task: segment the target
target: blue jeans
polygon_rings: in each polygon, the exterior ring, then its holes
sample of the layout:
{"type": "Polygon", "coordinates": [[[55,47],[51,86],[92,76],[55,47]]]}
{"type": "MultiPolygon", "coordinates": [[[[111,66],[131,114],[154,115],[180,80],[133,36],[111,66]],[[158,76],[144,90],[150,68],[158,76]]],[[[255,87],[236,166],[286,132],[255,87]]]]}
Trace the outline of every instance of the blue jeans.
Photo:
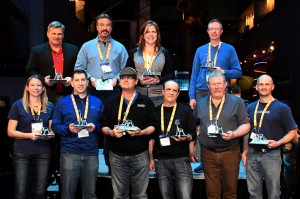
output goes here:
{"type": "Polygon", "coordinates": [[[246,178],[248,190],[250,194],[250,198],[261,199],[263,198],[263,181],[265,181],[266,188],[267,190],[268,198],[276,199],[280,199],[280,178],[281,166],[282,162],[280,150],[272,150],[263,153],[254,151],[250,146],[248,152],[246,166],[246,178]]]}
{"type": "Polygon", "coordinates": [[[86,156],[67,153],[61,153],[60,162],[61,183],[62,187],[62,199],[74,199],[79,179],[81,184],[82,192],[82,199],[95,199],[97,198],[95,193],[96,185],[98,174],[98,169],[99,165],[98,156],[86,156]]]}
{"type": "Polygon", "coordinates": [[[155,160],[155,169],[161,193],[163,199],[173,199],[175,198],[174,194],[176,194],[178,199],[192,199],[193,177],[192,170],[190,162],[188,157],[183,157],[181,158],[169,159],[165,159],[155,160]]]}
{"type": "Polygon", "coordinates": [[[138,199],[147,198],[147,189],[149,181],[149,162],[148,151],[145,151],[136,155],[126,156],[119,155],[109,151],[109,157],[111,169],[111,176],[113,191],[113,199],[129,199],[130,186],[132,191],[132,199],[138,199]]]}
{"type": "Polygon", "coordinates": [[[13,159],[14,167],[15,190],[15,194],[14,198],[17,199],[33,198],[34,199],[46,199],[47,183],[48,177],[51,161],[52,153],[40,154],[32,154],[18,153],[14,153],[13,159]],[[31,193],[28,191],[31,190],[31,193]]]}

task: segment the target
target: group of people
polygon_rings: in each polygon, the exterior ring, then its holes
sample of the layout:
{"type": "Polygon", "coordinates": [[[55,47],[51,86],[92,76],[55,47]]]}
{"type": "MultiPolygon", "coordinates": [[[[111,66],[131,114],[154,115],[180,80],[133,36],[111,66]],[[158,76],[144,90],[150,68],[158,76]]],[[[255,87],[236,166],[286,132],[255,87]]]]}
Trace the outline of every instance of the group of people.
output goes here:
{"type": "Polygon", "coordinates": [[[150,170],[155,171],[158,181],[161,194],[164,199],[175,198],[185,199],[192,198],[193,180],[193,172],[190,162],[199,159],[195,154],[195,144],[201,148],[201,159],[205,177],[207,198],[237,198],[237,182],[241,152],[239,144],[241,138],[251,135],[243,153],[243,161],[246,166],[248,189],[252,198],[261,198],[262,186],[262,179],[266,180],[269,197],[279,198],[280,147],[295,137],[297,126],[292,116],[290,108],[272,97],[274,86],[272,78],[266,74],[258,78],[256,88],[260,96],[259,100],[246,107],[242,98],[228,94],[229,80],[240,77],[242,73],[237,54],[232,46],[221,41],[222,23],[216,19],[209,21],[207,31],[211,42],[198,48],[194,58],[189,91],[190,107],[177,101],[180,91],[180,85],[173,80],[174,68],[172,58],[167,49],[161,46],[161,36],[157,23],[150,20],[143,24],[140,31],[138,45],[128,53],[122,44],[111,37],[113,25],[111,16],[101,13],[96,19],[97,37],[83,44],[80,49],[74,45],[63,42],[65,27],[59,22],[55,21],[49,24],[47,32],[48,42],[32,48],[26,70],[29,76],[25,86],[23,97],[13,104],[8,115],[8,136],[15,138],[14,148],[15,198],[46,198],[47,183],[53,154],[52,145],[53,137],[59,137],[61,193],[64,199],[75,198],[78,181],[81,183],[82,198],[96,198],[96,185],[99,163],[98,156],[100,135],[105,134],[105,159],[110,171],[114,198],[141,198],[147,198],[147,190],[150,170]],[[262,133],[268,141],[263,145],[253,145],[250,141],[262,133]],[[200,134],[195,132],[199,124],[200,134]],[[47,128],[47,135],[43,134],[47,128]]]}

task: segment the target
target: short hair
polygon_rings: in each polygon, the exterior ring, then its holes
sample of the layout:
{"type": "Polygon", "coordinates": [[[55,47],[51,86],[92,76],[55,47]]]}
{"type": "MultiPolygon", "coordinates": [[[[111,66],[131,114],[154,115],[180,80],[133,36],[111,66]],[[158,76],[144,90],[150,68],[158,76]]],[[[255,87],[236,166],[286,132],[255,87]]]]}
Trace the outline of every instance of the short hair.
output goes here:
{"type": "Polygon", "coordinates": [[[225,76],[221,73],[217,71],[215,71],[211,72],[208,76],[208,82],[209,84],[209,80],[213,77],[218,77],[219,76],[223,78],[224,82],[226,82],[226,80],[225,76]]]}
{"type": "Polygon", "coordinates": [[[180,87],[178,83],[179,82],[177,82],[174,80],[169,80],[163,83],[163,91],[165,89],[165,85],[168,83],[172,82],[177,84],[178,88],[178,94],[180,91],[180,87]]]}
{"type": "Polygon", "coordinates": [[[222,22],[218,19],[213,19],[209,21],[207,28],[209,29],[210,24],[216,22],[220,24],[222,30],[222,22]]]}
{"type": "Polygon", "coordinates": [[[71,75],[72,80],[73,79],[75,74],[84,74],[86,78],[87,80],[88,78],[88,76],[86,71],[84,70],[74,70],[71,75]]]}
{"type": "Polygon", "coordinates": [[[55,21],[51,22],[48,26],[48,32],[50,28],[62,28],[63,32],[65,31],[65,26],[61,23],[57,21],[55,21]]]}
{"type": "Polygon", "coordinates": [[[110,20],[111,22],[111,26],[112,24],[112,19],[108,14],[102,13],[103,14],[99,14],[96,18],[96,21],[95,22],[97,27],[97,23],[99,19],[106,18],[110,20]]]}
{"type": "Polygon", "coordinates": [[[144,33],[147,27],[148,28],[150,26],[154,26],[156,30],[157,34],[157,39],[155,44],[155,48],[160,46],[161,40],[161,36],[159,28],[157,23],[151,20],[149,20],[145,22],[141,27],[139,35],[139,42],[138,44],[142,50],[144,49],[145,45],[144,33]]]}

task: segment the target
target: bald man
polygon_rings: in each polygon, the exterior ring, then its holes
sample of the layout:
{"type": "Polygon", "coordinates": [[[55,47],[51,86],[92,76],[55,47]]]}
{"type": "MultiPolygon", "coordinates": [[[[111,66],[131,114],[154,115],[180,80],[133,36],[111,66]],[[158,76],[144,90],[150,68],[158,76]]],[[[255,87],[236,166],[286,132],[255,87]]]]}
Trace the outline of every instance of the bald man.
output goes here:
{"type": "Polygon", "coordinates": [[[263,75],[258,78],[256,86],[259,96],[258,100],[248,105],[247,110],[250,118],[251,128],[249,135],[249,146],[244,149],[243,156],[243,161],[246,166],[246,175],[248,190],[250,194],[250,198],[263,198],[263,180],[265,181],[268,197],[269,198],[280,198],[280,177],[282,161],[280,150],[284,145],[294,139],[297,134],[297,124],[293,118],[291,110],[289,106],[279,101],[272,96],[272,92],[275,86],[272,79],[269,75],[263,75]],[[259,142],[251,142],[253,140],[257,140],[257,137],[263,138],[265,143],[259,142]]]}

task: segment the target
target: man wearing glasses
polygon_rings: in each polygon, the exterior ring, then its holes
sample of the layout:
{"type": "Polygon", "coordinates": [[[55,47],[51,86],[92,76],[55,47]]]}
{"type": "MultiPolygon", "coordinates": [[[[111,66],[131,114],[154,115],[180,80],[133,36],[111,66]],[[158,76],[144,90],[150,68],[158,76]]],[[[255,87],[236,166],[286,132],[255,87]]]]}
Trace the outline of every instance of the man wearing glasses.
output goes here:
{"type": "MultiPolygon", "coordinates": [[[[197,115],[197,108],[196,104],[200,98],[208,95],[209,91],[207,85],[207,78],[209,74],[213,71],[217,71],[221,73],[225,76],[228,87],[231,79],[239,78],[242,74],[240,63],[236,52],[233,46],[229,44],[222,42],[220,38],[223,32],[222,24],[220,20],[216,19],[212,19],[208,24],[207,32],[210,38],[210,42],[198,48],[195,54],[193,63],[189,89],[190,107],[194,110],[194,114],[197,115]]],[[[201,163],[200,166],[195,168],[195,172],[199,172],[203,169],[201,163]]]]}

